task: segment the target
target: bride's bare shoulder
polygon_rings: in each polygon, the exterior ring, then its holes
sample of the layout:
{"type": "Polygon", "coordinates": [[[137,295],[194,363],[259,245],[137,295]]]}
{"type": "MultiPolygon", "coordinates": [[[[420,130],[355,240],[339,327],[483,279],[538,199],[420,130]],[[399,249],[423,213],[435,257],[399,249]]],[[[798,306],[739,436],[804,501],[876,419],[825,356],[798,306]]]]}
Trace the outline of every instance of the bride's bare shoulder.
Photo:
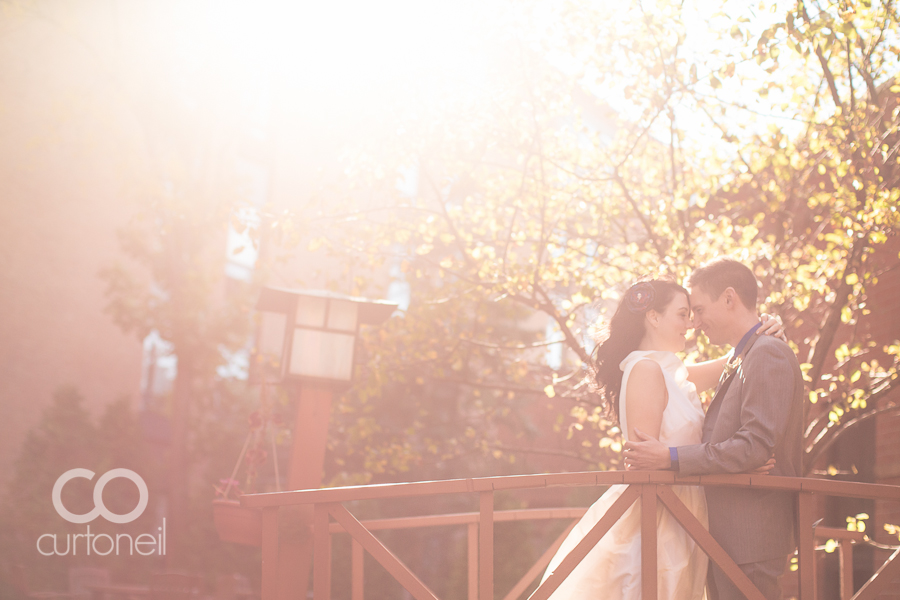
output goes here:
{"type": "Polygon", "coordinates": [[[631,375],[646,376],[653,376],[658,375],[661,379],[663,374],[662,368],[659,363],[649,358],[642,358],[634,363],[631,371],[631,375]]]}
{"type": "Polygon", "coordinates": [[[650,359],[644,359],[637,361],[632,368],[627,383],[627,392],[630,398],[636,396],[644,397],[661,393],[665,396],[666,384],[661,365],[650,359]]]}

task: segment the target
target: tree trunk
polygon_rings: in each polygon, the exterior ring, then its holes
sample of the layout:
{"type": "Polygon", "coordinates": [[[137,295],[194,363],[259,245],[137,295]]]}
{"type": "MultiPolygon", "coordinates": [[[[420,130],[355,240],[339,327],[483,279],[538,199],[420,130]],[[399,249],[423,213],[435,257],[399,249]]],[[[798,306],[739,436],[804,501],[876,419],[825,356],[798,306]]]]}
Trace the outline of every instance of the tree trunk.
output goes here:
{"type": "Polygon", "coordinates": [[[168,475],[167,564],[169,568],[184,568],[187,555],[186,543],[189,538],[190,525],[188,515],[189,496],[188,491],[188,424],[192,391],[193,365],[186,353],[179,353],[176,378],[174,384],[171,418],[171,428],[172,434],[170,450],[168,475]]]}

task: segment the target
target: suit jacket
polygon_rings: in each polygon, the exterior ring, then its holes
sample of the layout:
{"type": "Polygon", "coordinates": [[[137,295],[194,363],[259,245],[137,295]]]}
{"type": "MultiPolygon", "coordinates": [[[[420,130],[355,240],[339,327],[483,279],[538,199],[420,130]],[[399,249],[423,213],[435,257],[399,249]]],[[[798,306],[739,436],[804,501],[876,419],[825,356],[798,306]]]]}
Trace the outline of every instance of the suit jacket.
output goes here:
{"type": "MultiPolygon", "coordinates": [[[[770,336],[752,336],[742,354],[739,366],[720,387],[707,411],[702,433],[702,444],[678,447],[679,475],[737,473],[760,467],[774,453],[776,463],[773,475],[797,477],[802,475],[802,456],[804,383],[796,356],[784,341],[770,336]]],[[[795,493],[710,486],[706,488],[709,517],[709,531],[738,564],[763,561],[789,555],[795,547],[796,515],[795,493]]]]}

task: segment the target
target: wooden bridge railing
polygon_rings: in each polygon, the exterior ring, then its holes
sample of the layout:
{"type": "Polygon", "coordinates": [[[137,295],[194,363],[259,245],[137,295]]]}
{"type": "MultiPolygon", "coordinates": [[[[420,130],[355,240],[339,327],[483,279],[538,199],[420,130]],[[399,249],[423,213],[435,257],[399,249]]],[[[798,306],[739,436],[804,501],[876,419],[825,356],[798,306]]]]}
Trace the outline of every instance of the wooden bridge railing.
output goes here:
{"type": "MultiPolygon", "coordinates": [[[[478,494],[480,508],[477,521],[477,599],[493,600],[493,527],[500,513],[494,511],[494,495],[496,491],[534,489],[562,486],[604,486],[621,484],[629,486],[593,528],[562,562],[553,574],[532,593],[530,600],[545,600],[631,505],[639,500],[641,508],[642,592],[644,600],[657,600],[657,545],[656,516],[658,504],[662,504],[686,530],[699,546],[750,600],[764,600],[762,595],[668,486],[673,485],[731,486],[792,492],[797,494],[799,525],[798,538],[799,600],[813,600],[815,596],[815,495],[900,501],[900,486],[840,482],[817,479],[748,475],[717,475],[679,478],[669,471],[619,471],[550,474],[477,478],[293,491],[246,495],[240,500],[244,506],[262,509],[262,600],[276,600],[278,569],[278,511],[283,506],[312,506],[314,546],[314,600],[326,600],[330,597],[331,563],[330,535],[332,519],[389,572],[416,600],[438,600],[433,592],[342,505],[346,501],[424,497],[454,494],[478,494]]],[[[900,573],[899,550],[894,552],[869,581],[853,596],[853,600],[874,600],[900,573]]]]}
{"type": "MultiPolygon", "coordinates": [[[[478,536],[480,515],[476,512],[437,514],[360,521],[368,531],[408,529],[454,525],[465,525],[467,530],[467,600],[478,600],[478,536]]],[[[587,508],[571,507],[530,509],[504,510],[494,512],[494,522],[550,520],[567,520],[571,522],[513,587],[504,595],[503,600],[517,600],[539,574],[543,573],[567,535],[574,527],[578,519],[586,512],[587,508]]],[[[353,538],[351,550],[351,600],[364,600],[364,550],[361,544],[353,538]]],[[[339,523],[333,522],[329,528],[331,535],[347,533],[339,523]]]]}

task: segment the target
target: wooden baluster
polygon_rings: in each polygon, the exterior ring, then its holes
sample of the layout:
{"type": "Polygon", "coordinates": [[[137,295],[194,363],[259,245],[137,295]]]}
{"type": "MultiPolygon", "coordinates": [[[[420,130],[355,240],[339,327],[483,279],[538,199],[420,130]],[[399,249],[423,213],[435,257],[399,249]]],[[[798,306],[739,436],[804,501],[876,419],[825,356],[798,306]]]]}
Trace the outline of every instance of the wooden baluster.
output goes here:
{"type": "Polygon", "coordinates": [[[329,523],[329,504],[316,504],[314,510],[313,530],[314,542],[314,580],[313,584],[314,600],[329,600],[330,595],[331,557],[329,523]]]}
{"type": "Polygon", "coordinates": [[[352,581],[351,600],[364,600],[364,550],[361,544],[355,539],[351,539],[351,573],[352,581]]]}
{"type": "Polygon", "coordinates": [[[480,492],[480,515],[479,526],[480,534],[479,563],[479,600],[493,600],[493,523],[494,495],[493,491],[480,492]]]}
{"type": "Polygon", "coordinates": [[[798,497],[798,566],[799,592],[800,600],[815,600],[815,533],[813,524],[814,520],[814,494],[807,492],[799,492],[798,497]]]}
{"type": "Polygon", "coordinates": [[[657,600],[657,486],[653,484],[643,484],[641,494],[641,544],[642,562],[641,566],[642,600],[657,600]]]}
{"type": "Polygon", "coordinates": [[[841,600],[851,600],[854,594],[853,569],[853,544],[852,540],[846,539],[844,540],[838,540],[838,544],[840,567],[840,596],[841,600]]]}
{"type": "Polygon", "coordinates": [[[468,584],[468,600],[478,600],[478,588],[479,584],[478,571],[478,536],[479,528],[477,523],[471,523],[467,525],[467,554],[468,576],[467,580],[468,584]]]}
{"type": "Polygon", "coordinates": [[[262,565],[261,600],[276,600],[278,592],[278,515],[279,507],[266,507],[262,509],[262,565]]]}

